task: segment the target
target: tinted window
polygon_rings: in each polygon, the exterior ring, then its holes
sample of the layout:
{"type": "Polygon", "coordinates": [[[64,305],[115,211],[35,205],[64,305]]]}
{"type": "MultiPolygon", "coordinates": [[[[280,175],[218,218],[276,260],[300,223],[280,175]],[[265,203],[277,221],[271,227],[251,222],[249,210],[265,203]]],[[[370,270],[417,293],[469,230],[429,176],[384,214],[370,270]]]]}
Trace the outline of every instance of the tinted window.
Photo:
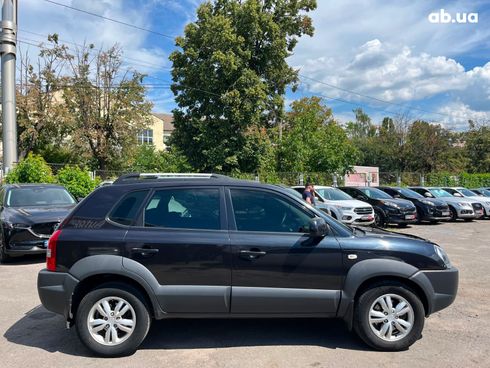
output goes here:
{"type": "Polygon", "coordinates": [[[401,190],[400,188],[400,193],[401,193],[408,198],[424,198],[423,196],[413,190],[406,188],[402,188],[401,190]]]}
{"type": "Polygon", "coordinates": [[[203,229],[218,230],[221,228],[220,223],[220,196],[219,189],[204,189],[191,188],[187,189],[168,189],[156,191],[145,208],[144,218],[145,226],[150,227],[180,228],[195,229],[203,229]]]}
{"type": "Polygon", "coordinates": [[[119,202],[111,213],[109,217],[112,221],[125,225],[129,225],[133,224],[136,218],[138,211],[142,204],[145,198],[149,191],[138,191],[136,192],[132,192],[128,194],[119,202]]]}
{"type": "Polygon", "coordinates": [[[270,192],[238,189],[232,189],[231,192],[233,208],[237,229],[243,231],[283,232],[308,232],[310,216],[288,201],[277,195],[270,192]]]}
{"type": "Polygon", "coordinates": [[[22,187],[20,188],[13,188],[8,191],[6,201],[6,206],[15,207],[42,206],[59,206],[75,204],[75,200],[68,192],[65,188],[59,187],[22,187]]]}
{"type": "Polygon", "coordinates": [[[453,197],[452,194],[451,194],[444,190],[439,188],[433,188],[435,189],[430,189],[430,193],[434,196],[438,198],[451,197],[453,197]]]}
{"type": "Polygon", "coordinates": [[[461,190],[460,188],[460,192],[465,196],[476,196],[476,192],[475,194],[473,191],[466,189],[462,188],[461,190]]]}

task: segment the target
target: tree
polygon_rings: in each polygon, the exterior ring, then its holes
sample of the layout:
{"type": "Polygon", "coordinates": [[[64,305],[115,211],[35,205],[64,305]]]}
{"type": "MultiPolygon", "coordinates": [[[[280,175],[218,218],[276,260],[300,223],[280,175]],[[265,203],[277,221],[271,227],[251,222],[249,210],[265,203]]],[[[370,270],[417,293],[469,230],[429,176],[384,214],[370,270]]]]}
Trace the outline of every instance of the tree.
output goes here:
{"type": "Polygon", "coordinates": [[[440,125],[436,124],[432,124],[424,121],[415,121],[410,127],[408,133],[405,153],[407,157],[407,165],[410,170],[420,172],[429,173],[433,171],[447,169],[447,157],[452,148],[450,144],[450,133],[440,125]]]}
{"type": "Polygon", "coordinates": [[[285,130],[279,148],[279,171],[298,172],[323,172],[344,174],[355,164],[358,156],[358,151],[349,140],[344,130],[334,120],[330,109],[323,104],[321,99],[317,97],[312,97],[299,100],[292,103],[292,111],[287,114],[285,130]]]}
{"type": "Polygon", "coordinates": [[[62,185],[76,198],[82,198],[87,196],[90,192],[94,190],[97,185],[97,181],[92,179],[88,171],[82,169],[76,166],[64,166],[57,174],[57,182],[62,185]]]}
{"type": "Polygon", "coordinates": [[[193,171],[182,155],[177,152],[171,151],[157,151],[153,145],[143,144],[137,148],[134,156],[134,160],[127,169],[131,171],[140,172],[180,172],[193,171]]]}
{"type": "Polygon", "coordinates": [[[170,58],[173,63],[172,76],[173,80],[172,89],[179,107],[174,110],[175,128],[171,142],[185,154],[191,164],[198,170],[241,171],[256,171],[262,159],[259,155],[260,150],[251,158],[249,153],[261,128],[269,128],[282,120],[285,90],[288,85],[293,85],[298,81],[297,72],[287,64],[286,58],[292,54],[298,38],[304,34],[313,35],[312,21],[305,13],[316,8],[316,0],[218,0],[202,4],[198,9],[196,22],[188,24],[185,29],[185,36],[176,38],[176,44],[180,49],[172,53],[170,58]]]}
{"type": "Polygon", "coordinates": [[[53,183],[55,180],[50,167],[41,156],[35,154],[29,153],[26,157],[19,162],[6,176],[6,183],[53,183]]]}
{"type": "Polygon", "coordinates": [[[64,89],[64,98],[69,114],[72,118],[71,143],[73,149],[81,155],[94,158],[96,167],[102,170],[110,168],[121,168],[128,157],[136,147],[136,134],[149,124],[152,105],[145,97],[145,88],[142,84],[143,75],[136,72],[122,69],[122,50],[116,45],[106,50],[99,50],[93,55],[93,44],[78,50],[74,58],[68,58],[71,71],[68,85],[64,89]]]}
{"type": "Polygon", "coordinates": [[[27,54],[20,53],[20,59],[19,84],[17,90],[17,120],[19,128],[19,150],[21,159],[26,156],[28,152],[39,152],[47,146],[53,143],[59,144],[67,135],[69,130],[68,113],[66,106],[61,99],[63,86],[68,79],[63,74],[67,60],[67,47],[58,43],[58,35],[48,35],[48,45],[41,44],[37,65],[33,67],[27,54]]]}
{"type": "Polygon", "coordinates": [[[466,140],[465,149],[468,160],[468,171],[474,173],[486,173],[490,172],[490,126],[488,124],[477,124],[474,122],[470,122],[470,129],[466,134],[466,140]]]}

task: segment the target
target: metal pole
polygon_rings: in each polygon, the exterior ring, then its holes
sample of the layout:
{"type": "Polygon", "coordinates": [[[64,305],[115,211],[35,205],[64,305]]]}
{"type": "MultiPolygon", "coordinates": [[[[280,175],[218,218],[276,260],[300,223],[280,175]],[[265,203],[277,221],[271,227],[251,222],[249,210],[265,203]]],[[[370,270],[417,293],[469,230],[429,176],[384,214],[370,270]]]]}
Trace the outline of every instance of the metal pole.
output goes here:
{"type": "Polygon", "coordinates": [[[2,117],[3,139],[3,169],[6,174],[18,160],[17,151],[17,134],[16,111],[16,100],[15,96],[16,92],[15,80],[16,70],[16,44],[17,22],[17,0],[3,0],[1,26],[2,30],[0,38],[2,97],[2,117]]]}

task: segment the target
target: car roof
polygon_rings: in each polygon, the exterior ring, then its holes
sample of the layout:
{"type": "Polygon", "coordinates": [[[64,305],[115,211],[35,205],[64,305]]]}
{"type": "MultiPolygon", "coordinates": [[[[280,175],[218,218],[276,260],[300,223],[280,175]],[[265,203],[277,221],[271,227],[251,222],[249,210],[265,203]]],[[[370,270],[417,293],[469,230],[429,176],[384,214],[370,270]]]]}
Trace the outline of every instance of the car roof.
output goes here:
{"type": "Polygon", "coordinates": [[[3,186],[5,189],[16,188],[23,188],[36,187],[40,188],[43,187],[54,187],[67,189],[62,185],[58,184],[30,183],[13,183],[11,184],[6,184],[3,186]]]}

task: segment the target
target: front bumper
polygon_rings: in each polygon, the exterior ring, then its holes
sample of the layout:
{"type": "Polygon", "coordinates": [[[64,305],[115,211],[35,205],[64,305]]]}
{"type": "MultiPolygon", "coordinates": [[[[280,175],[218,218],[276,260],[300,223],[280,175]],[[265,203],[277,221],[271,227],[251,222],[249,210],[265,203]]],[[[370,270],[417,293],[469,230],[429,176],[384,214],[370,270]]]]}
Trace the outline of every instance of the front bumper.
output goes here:
{"type": "Polygon", "coordinates": [[[474,219],[478,217],[472,209],[465,207],[463,208],[458,208],[456,209],[458,218],[467,219],[474,219]]]}
{"type": "Polygon", "coordinates": [[[457,294],[459,279],[459,272],[457,268],[453,267],[443,270],[434,270],[420,271],[411,277],[411,279],[420,285],[424,285],[425,292],[428,304],[428,308],[427,315],[437,312],[447,307],[453,303],[457,294]]]}
{"type": "Polygon", "coordinates": [[[44,307],[48,310],[58,314],[64,315],[65,319],[70,320],[72,316],[71,313],[71,302],[73,293],[79,281],[71,275],[67,273],[58,272],[54,272],[43,269],[38,274],[37,286],[40,299],[44,307]]]}
{"type": "Polygon", "coordinates": [[[417,221],[417,215],[415,211],[413,214],[408,213],[398,214],[388,213],[386,218],[388,223],[403,224],[409,224],[416,223],[417,221]],[[407,216],[413,217],[414,218],[407,218],[407,216]]]}
{"type": "Polygon", "coordinates": [[[342,222],[349,224],[362,225],[370,225],[374,223],[375,222],[374,213],[374,212],[367,214],[358,214],[352,211],[344,211],[342,214],[342,222]]]}

